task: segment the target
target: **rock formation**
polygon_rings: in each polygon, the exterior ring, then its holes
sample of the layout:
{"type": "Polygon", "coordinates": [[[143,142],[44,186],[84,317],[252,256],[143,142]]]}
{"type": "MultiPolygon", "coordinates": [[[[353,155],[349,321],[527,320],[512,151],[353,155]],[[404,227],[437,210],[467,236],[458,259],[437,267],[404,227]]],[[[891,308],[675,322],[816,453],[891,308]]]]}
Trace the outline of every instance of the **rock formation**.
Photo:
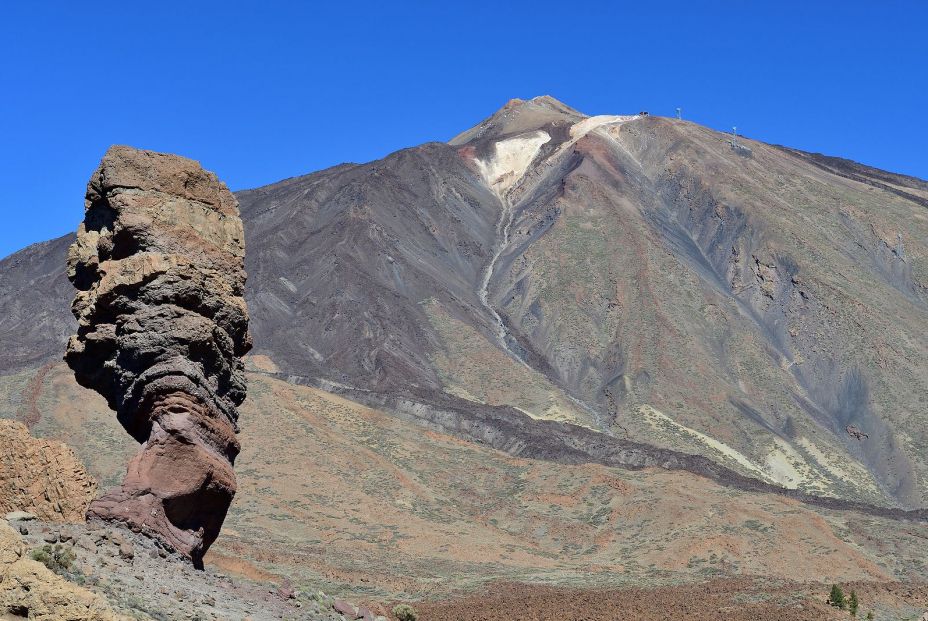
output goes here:
{"type": "Polygon", "coordinates": [[[200,564],[203,554],[217,536],[237,487],[232,465],[239,450],[236,408],[246,395],[243,356],[251,347],[245,301],[244,236],[236,199],[217,177],[190,159],[115,145],[106,154],[87,186],[85,219],[68,254],[68,277],[78,290],[72,306],[79,330],[69,341],[65,358],[80,384],[102,393],[126,430],[143,446],[129,465],[124,483],[92,503],[87,516],[121,523],[151,535],[200,564]]]}
{"type": "Polygon", "coordinates": [[[59,442],[35,438],[31,436],[26,426],[16,421],[0,420],[0,514],[15,511],[27,511],[46,521],[83,522],[87,508],[96,493],[97,485],[70,448],[59,442]]]}

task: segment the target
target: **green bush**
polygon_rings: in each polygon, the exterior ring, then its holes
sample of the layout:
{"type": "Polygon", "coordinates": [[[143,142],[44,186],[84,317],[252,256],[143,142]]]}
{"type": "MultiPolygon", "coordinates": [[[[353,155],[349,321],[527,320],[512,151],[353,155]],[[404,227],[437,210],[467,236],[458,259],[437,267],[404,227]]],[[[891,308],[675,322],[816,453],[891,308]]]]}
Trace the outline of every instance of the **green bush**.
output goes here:
{"type": "Polygon", "coordinates": [[[400,621],[418,621],[418,615],[412,607],[406,604],[400,604],[393,608],[393,615],[400,621]]]}
{"type": "Polygon", "coordinates": [[[857,596],[856,591],[852,590],[848,603],[848,610],[852,616],[856,617],[857,615],[859,604],[857,596]]]}
{"type": "Polygon", "coordinates": [[[69,549],[64,548],[59,544],[54,545],[48,544],[41,548],[34,550],[31,554],[32,559],[42,563],[49,569],[58,574],[66,574],[70,569],[71,565],[75,559],[74,553],[69,549]]]}
{"type": "Polygon", "coordinates": [[[842,610],[846,609],[847,605],[844,593],[840,586],[836,585],[832,585],[831,591],[827,603],[834,607],[838,608],[842,610]]]}

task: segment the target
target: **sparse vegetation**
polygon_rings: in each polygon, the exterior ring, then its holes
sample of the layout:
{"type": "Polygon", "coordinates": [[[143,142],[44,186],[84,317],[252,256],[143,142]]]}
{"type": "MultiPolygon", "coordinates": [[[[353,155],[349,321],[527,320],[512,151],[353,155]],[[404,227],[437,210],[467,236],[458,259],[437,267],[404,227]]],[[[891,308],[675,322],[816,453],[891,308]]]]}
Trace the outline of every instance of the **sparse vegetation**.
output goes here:
{"type": "Polygon", "coordinates": [[[835,583],[832,587],[827,603],[832,606],[844,610],[847,608],[847,602],[842,588],[835,583]]]}
{"type": "Polygon", "coordinates": [[[71,550],[64,548],[59,544],[54,545],[48,544],[41,548],[32,551],[31,555],[32,559],[42,563],[49,569],[55,573],[61,575],[68,573],[72,564],[75,559],[75,555],[71,550]]]}
{"type": "Polygon", "coordinates": [[[392,611],[394,616],[400,621],[418,621],[418,615],[412,607],[407,604],[400,604],[395,606],[392,611]]]}
{"type": "Polygon", "coordinates": [[[857,596],[856,591],[852,590],[850,597],[848,601],[848,610],[852,616],[856,617],[857,615],[859,604],[857,596]]]}

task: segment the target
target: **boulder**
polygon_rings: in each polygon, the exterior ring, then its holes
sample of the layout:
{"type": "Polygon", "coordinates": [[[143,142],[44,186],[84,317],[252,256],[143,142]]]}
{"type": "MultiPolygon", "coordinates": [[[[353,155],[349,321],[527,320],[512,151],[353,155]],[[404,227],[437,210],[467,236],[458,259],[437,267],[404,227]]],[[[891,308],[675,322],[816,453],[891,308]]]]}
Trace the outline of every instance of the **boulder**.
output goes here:
{"type": "Polygon", "coordinates": [[[87,518],[119,523],[158,539],[202,567],[202,557],[219,532],[237,486],[232,466],[240,448],[237,436],[237,408],[246,396],[243,356],[251,347],[244,297],[244,234],[236,200],[221,181],[193,160],[115,145],[106,154],[87,186],[84,220],[68,253],[68,277],[78,290],[71,309],[78,321],[78,331],[69,341],[65,358],[79,383],[102,394],[127,432],[141,444],[121,486],[91,503],[87,518]]]}
{"type": "Polygon", "coordinates": [[[343,600],[335,599],[333,603],[333,609],[340,614],[353,621],[358,618],[358,609],[352,604],[343,600]]]}

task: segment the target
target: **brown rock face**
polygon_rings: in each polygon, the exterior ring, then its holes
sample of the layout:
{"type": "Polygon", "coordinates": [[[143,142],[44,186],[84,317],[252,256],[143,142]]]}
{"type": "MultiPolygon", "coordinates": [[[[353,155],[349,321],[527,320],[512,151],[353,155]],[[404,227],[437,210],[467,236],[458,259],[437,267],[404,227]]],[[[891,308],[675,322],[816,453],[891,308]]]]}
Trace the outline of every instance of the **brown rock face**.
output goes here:
{"type": "Polygon", "coordinates": [[[244,236],[236,200],[217,177],[187,158],[117,146],[110,148],[89,182],[85,203],[85,218],[68,253],[68,277],[78,290],[71,309],[78,320],[78,333],[70,338],[65,357],[79,383],[104,395],[122,425],[142,446],[129,465],[124,483],[92,503],[87,517],[121,522],[158,538],[200,564],[204,552],[216,538],[237,487],[232,465],[239,450],[236,407],[246,398],[243,356],[251,347],[245,301],[244,236]]]}
{"type": "Polygon", "coordinates": [[[70,448],[59,442],[35,438],[31,436],[26,426],[16,421],[0,420],[0,515],[15,511],[27,511],[46,521],[82,522],[89,504],[96,494],[97,485],[70,448]]]}

